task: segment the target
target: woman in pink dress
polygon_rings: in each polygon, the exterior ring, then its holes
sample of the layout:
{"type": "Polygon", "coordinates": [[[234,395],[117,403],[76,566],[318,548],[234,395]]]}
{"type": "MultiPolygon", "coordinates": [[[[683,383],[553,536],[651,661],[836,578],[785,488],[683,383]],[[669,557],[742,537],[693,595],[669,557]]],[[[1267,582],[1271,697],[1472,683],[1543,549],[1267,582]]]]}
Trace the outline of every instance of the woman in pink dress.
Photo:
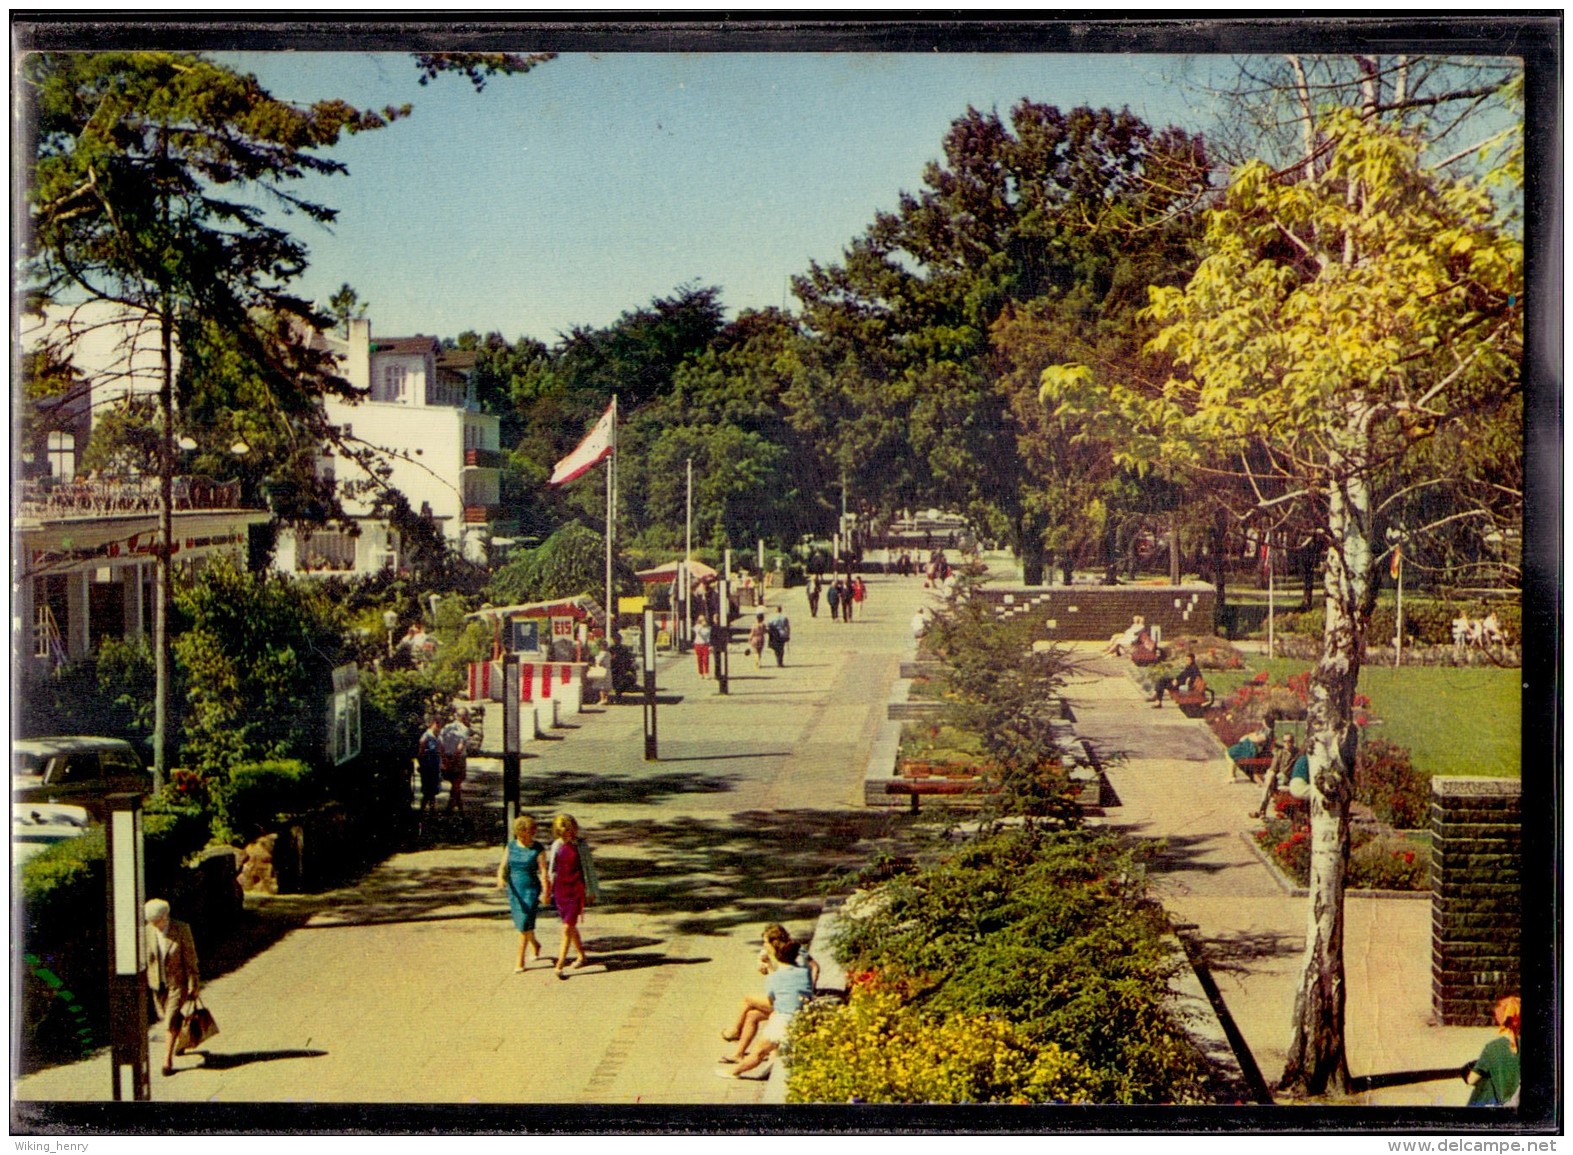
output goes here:
{"type": "Polygon", "coordinates": [[[553,819],[552,830],[555,839],[548,852],[548,871],[553,902],[563,922],[564,933],[556,964],[557,978],[567,980],[564,971],[570,946],[578,953],[575,969],[587,965],[587,957],[578,926],[585,907],[595,903],[599,897],[599,887],[588,847],[580,839],[576,820],[569,814],[559,814],[553,819]]]}

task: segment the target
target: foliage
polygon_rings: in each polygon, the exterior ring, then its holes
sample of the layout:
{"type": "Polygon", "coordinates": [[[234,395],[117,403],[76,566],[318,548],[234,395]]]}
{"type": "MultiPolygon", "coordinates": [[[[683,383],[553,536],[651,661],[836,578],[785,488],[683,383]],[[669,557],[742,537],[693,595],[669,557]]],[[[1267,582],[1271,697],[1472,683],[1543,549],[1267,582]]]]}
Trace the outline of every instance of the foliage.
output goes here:
{"type": "Polygon", "coordinates": [[[106,834],[103,826],[90,826],[80,837],[61,840],[46,848],[23,864],[21,871],[21,895],[25,925],[33,930],[79,924],[82,911],[101,909],[105,887],[106,834]]]}
{"type": "Polygon", "coordinates": [[[786,1054],[789,1067],[787,1102],[928,1103],[1031,1103],[1091,1101],[1091,1081],[1074,1055],[1040,1038],[1029,1028],[998,1017],[965,1014],[931,1015],[902,1001],[896,993],[865,982],[854,987],[846,1008],[812,1005],[795,1017],[786,1054]]]}
{"type": "Polygon", "coordinates": [[[187,803],[178,803],[164,798],[156,797],[149,800],[143,811],[145,871],[151,893],[158,893],[163,885],[155,886],[155,882],[174,878],[187,859],[207,846],[211,835],[211,815],[203,806],[187,803]]]}
{"type": "Polygon", "coordinates": [[[105,638],[97,653],[62,664],[52,676],[32,678],[18,701],[18,731],[21,736],[88,733],[100,736],[125,738],[142,747],[151,731],[152,657],[145,639],[122,640],[105,638]]]}
{"type": "Polygon", "coordinates": [[[361,680],[362,704],[362,761],[373,767],[397,766],[407,780],[417,739],[429,716],[446,706],[459,687],[433,665],[422,669],[385,670],[363,674],[361,680]]]}
{"type": "Polygon", "coordinates": [[[1056,733],[1059,693],[1067,667],[1063,653],[1032,647],[1030,625],[1023,620],[997,620],[983,598],[968,598],[934,620],[924,638],[929,650],[948,665],[943,678],[952,703],[946,709],[946,722],[978,736],[989,759],[986,778],[999,792],[989,795],[988,807],[996,813],[1074,822],[1081,816],[1069,777],[1069,760],[1056,733]]]}
{"type": "MultiPolygon", "coordinates": [[[[1428,842],[1412,840],[1395,834],[1374,830],[1368,826],[1354,826],[1352,833],[1347,885],[1352,889],[1373,890],[1424,891],[1430,887],[1430,851],[1428,842]]],[[[1294,819],[1279,817],[1269,819],[1254,835],[1258,844],[1297,886],[1307,886],[1310,869],[1310,832],[1302,816],[1294,819]]]]}
{"type": "MultiPolygon", "coordinates": [[[[605,538],[576,520],[557,529],[542,545],[519,554],[494,573],[486,591],[487,600],[500,605],[518,604],[587,594],[599,602],[604,600],[605,566],[605,538]]],[[[624,559],[614,559],[614,589],[626,590],[636,582],[624,559]]]]}
{"type": "Polygon", "coordinates": [[[1147,899],[1143,866],[1113,836],[1101,832],[1028,828],[967,842],[920,871],[891,879],[850,908],[834,946],[849,972],[869,970],[936,1023],[950,1015],[1000,1017],[1077,1056],[1086,1070],[1084,1087],[1092,1101],[1136,1103],[1191,1100],[1198,1096],[1202,1064],[1168,1005],[1168,981],[1182,966],[1161,911],[1147,899]]]}
{"type": "Polygon", "coordinates": [[[321,772],[300,760],[276,760],[239,765],[233,768],[225,785],[215,792],[218,819],[232,840],[247,841],[272,828],[279,816],[299,814],[314,807],[326,798],[321,772]]]}
{"type": "Polygon", "coordinates": [[[1430,802],[1430,778],[1414,769],[1408,749],[1383,739],[1369,739],[1361,744],[1355,767],[1355,799],[1370,807],[1377,818],[1395,828],[1404,829],[1419,828],[1428,825],[1430,802]]]}
{"type": "Polygon", "coordinates": [[[330,671],[338,662],[343,632],[339,609],[308,582],[292,582],[279,575],[243,573],[226,560],[214,560],[177,593],[176,605],[181,627],[175,642],[175,654],[185,676],[187,709],[182,762],[219,782],[239,763],[276,758],[317,758],[322,742],[322,718],[330,671]]]}

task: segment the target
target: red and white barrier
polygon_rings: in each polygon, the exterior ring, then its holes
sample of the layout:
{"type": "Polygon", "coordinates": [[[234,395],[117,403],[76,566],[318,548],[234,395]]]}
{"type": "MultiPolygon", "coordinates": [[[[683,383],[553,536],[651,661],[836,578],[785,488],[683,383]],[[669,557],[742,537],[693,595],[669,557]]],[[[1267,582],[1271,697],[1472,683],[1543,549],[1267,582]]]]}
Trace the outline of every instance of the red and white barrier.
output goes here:
{"type": "MultiPolygon", "coordinates": [[[[559,724],[561,718],[579,713],[582,706],[585,663],[537,662],[520,662],[520,702],[530,707],[521,711],[521,716],[533,716],[536,732],[544,732],[559,724]]],[[[469,663],[469,696],[472,701],[480,700],[503,701],[502,661],[469,663]]]]}

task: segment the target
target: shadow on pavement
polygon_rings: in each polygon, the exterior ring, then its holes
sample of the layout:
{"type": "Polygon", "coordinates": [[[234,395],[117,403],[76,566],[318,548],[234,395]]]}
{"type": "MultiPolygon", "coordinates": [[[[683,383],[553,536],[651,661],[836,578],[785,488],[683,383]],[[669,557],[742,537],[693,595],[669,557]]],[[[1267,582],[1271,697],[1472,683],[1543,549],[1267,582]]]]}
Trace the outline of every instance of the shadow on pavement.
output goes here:
{"type": "Polygon", "coordinates": [[[1303,949],[1303,936],[1262,932],[1238,934],[1220,938],[1210,937],[1195,943],[1195,950],[1200,961],[1213,971],[1244,974],[1253,972],[1252,962],[1298,955],[1303,949]]]}
{"type": "Polygon", "coordinates": [[[1373,1075],[1352,1077],[1350,1083],[1350,1092],[1357,1093],[1396,1086],[1427,1082],[1457,1079],[1461,1078],[1459,1065],[1451,1067],[1416,1070],[1373,1075]]]}
{"type": "Polygon", "coordinates": [[[261,1062],[289,1059],[318,1057],[328,1055],[327,1051],[312,1049],[282,1049],[276,1050],[224,1053],[214,1053],[203,1050],[187,1052],[203,1057],[203,1067],[190,1070],[210,1069],[215,1070],[226,1070],[261,1062]]]}
{"type": "Polygon", "coordinates": [[[688,817],[665,821],[616,821],[598,825],[591,833],[606,906],[667,917],[676,934],[722,934],[737,926],[758,922],[812,920],[821,912],[825,895],[850,890],[854,873],[874,857],[880,845],[900,839],[911,819],[904,812],[801,810],[749,811],[715,819],[688,817]]]}
{"type": "Polygon", "coordinates": [[[668,965],[690,965],[706,963],[712,961],[708,956],[678,957],[652,952],[599,954],[591,952],[591,963],[603,966],[607,972],[628,971],[668,965]]]}
{"type": "MultiPolygon", "coordinates": [[[[563,804],[650,804],[674,795],[725,793],[735,789],[735,781],[729,777],[677,772],[636,777],[564,772],[558,771],[547,777],[526,777],[520,787],[525,808],[554,809],[563,804]]],[[[695,759],[675,759],[672,761],[687,761],[695,759]]]]}

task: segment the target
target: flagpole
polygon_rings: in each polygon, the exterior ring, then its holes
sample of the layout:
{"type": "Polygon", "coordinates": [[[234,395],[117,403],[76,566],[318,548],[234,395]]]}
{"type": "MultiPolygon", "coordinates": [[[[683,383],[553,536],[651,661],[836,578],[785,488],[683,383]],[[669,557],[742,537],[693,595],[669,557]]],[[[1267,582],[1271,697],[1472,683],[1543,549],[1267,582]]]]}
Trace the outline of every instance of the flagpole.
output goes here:
{"type": "Polygon", "coordinates": [[[617,400],[615,393],[612,398],[611,411],[610,443],[612,451],[609,456],[607,480],[607,507],[605,581],[607,621],[606,640],[610,646],[616,619],[616,610],[613,598],[613,541],[615,530],[617,456],[616,452],[617,400]]]}
{"type": "Polygon", "coordinates": [[[1401,544],[1395,543],[1394,550],[1393,570],[1396,581],[1396,622],[1395,645],[1395,669],[1401,665],[1403,628],[1403,608],[1402,604],[1403,574],[1401,544]]]}

